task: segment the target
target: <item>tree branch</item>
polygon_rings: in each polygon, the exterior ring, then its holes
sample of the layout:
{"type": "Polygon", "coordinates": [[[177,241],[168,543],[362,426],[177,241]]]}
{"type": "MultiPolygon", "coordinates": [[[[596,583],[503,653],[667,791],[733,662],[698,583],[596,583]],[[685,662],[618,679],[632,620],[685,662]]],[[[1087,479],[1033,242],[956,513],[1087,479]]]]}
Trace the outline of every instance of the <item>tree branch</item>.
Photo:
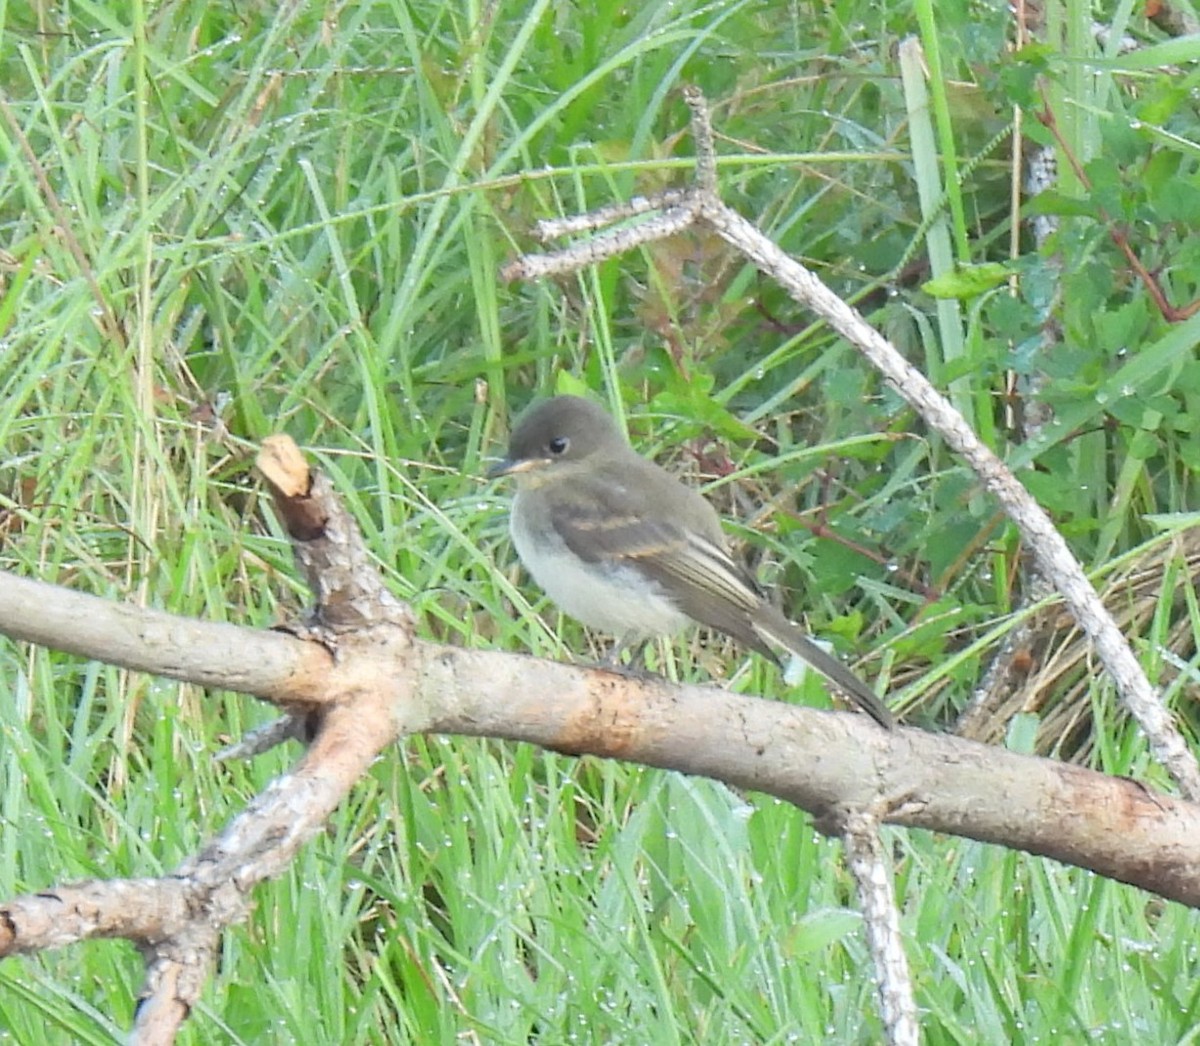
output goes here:
{"type": "MultiPolygon", "coordinates": [[[[1153,791],[1138,782],[908,727],[887,734],[857,714],[821,711],[727,692],[716,687],[686,686],[500,652],[474,651],[415,640],[389,655],[380,651],[378,634],[360,647],[347,642],[332,660],[322,646],[275,634],[223,624],[220,635],[237,640],[192,651],[188,664],[198,680],[226,675],[256,679],[257,696],[295,699],[296,664],[324,664],[299,693],[305,704],[355,711],[327,717],[317,743],[294,772],[302,777],[298,792],[269,793],[242,817],[274,817],[277,803],[285,827],[297,808],[331,810],[337,801],[308,777],[345,752],[358,753],[333,773],[334,788],[348,789],[375,742],[355,749],[361,723],[365,733],[449,733],[524,741],[566,753],[610,757],[712,778],[780,797],[835,826],[849,810],[878,810],[882,822],[948,833],[1048,856],[1200,908],[1200,807],[1153,791]],[[261,663],[264,638],[296,656],[277,658],[274,679],[261,663]]],[[[139,616],[184,636],[194,621],[99,600],[20,578],[5,575],[0,586],[0,631],[15,638],[48,631],[41,612],[58,600],[86,601],[94,638],[108,634],[102,619],[115,616],[127,626],[139,616]]],[[[71,650],[86,657],[146,670],[150,657],[121,661],[98,637],[91,645],[73,639],[71,650]]],[[[227,831],[243,852],[258,853],[259,845],[235,819],[227,831]]],[[[164,655],[152,671],[186,680],[178,660],[164,655]]]]}

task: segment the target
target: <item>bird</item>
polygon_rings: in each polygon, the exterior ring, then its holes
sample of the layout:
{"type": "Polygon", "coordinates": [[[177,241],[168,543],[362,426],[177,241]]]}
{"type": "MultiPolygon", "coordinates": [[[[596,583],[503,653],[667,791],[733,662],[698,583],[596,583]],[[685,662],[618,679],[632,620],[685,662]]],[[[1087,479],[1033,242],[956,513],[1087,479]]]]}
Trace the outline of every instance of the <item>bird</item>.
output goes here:
{"type": "Polygon", "coordinates": [[[706,626],[784,666],[778,647],[800,657],[887,730],[895,727],[894,717],[871,688],[771,604],[748,571],[730,556],[717,510],[700,493],[657,464],[634,451],[605,410],[584,397],[561,395],[538,401],[525,412],[512,431],[506,456],[488,471],[489,478],[511,476],[517,485],[510,512],[510,534],[519,558],[537,584],[563,612],[587,626],[617,637],[611,661],[625,648],[654,637],[673,635],[691,625],[706,626]]]}

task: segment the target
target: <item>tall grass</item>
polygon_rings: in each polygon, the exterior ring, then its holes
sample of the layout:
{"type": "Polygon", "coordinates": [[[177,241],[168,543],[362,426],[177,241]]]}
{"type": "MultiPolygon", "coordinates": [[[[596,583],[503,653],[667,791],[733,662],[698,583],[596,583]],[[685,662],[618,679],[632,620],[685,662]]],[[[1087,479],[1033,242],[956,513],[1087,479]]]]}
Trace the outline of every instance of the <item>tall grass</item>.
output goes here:
{"type": "MultiPolygon", "coordinates": [[[[960,361],[942,355],[946,321],[901,267],[928,252],[895,49],[911,28],[901,8],[762,2],[214,4],[0,6],[0,282],[0,566],[171,611],[264,626],[295,614],[306,599],[249,468],[254,444],[273,430],[292,433],[333,477],[395,589],[417,607],[423,634],[449,642],[587,655],[590,642],[520,578],[504,533],[501,493],[479,480],[513,410],[553,388],[588,388],[620,409],[640,447],[704,479],[771,582],[866,671],[910,683],[910,713],[935,726],[964,702],[987,652],[967,649],[964,632],[999,620],[1016,600],[1020,551],[962,471],[848,350],[713,241],[689,236],[554,285],[503,285],[496,274],[537,216],[571,212],[685,180],[689,150],[678,85],[693,80],[715,101],[726,197],[863,307],[914,358],[966,387],[988,425],[1001,415],[1002,376],[1057,305],[1054,271],[1029,255],[1022,299],[995,294],[963,311],[960,361]]],[[[234,931],[184,1041],[249,1043],[872,1042],[879,1037],[863,940],[839,853],[794,809],[706,782],[472,739],[411,738],[382,762],[287,876],[263,889],[250,922],[234,931]]],[[[897,832],[892,839],[920,1006],[929,1042],[1185,1041],[1200,1020],[1195,916],[1084,873],[961,841],[897,832]]],[[[211,753],[272,713],[250,702],[7,644],[0,651],[0,894],[39,890],[65,879],[162,873],[211,834],[295,754],[276,752],[243,766],[213,766],[211,753]]],[[[1183,438],[1194,370],[1135,285],[1119,284],[1102,230],[1081,218],[1059,246],[1076,260],[1057,395],[1064,415],[1096,421],[1095,391],[1120,373],[1119,344],[1095,339],[1086,313],[1118,315],[1150,354],[1125,403],[1157,398],[1078,441],[1058,435],[1032,474],[1084,553],[1133,547],[1147,535],[1141,513],[1190,509],[1196,456],[1183,438]],[[1133,452],[1146,467],[1110,487],[1111,462],[1133,452]]],[[[939,153],[943,180],[964,194],[948,212],[953,240],[979,261],[1001,257],[1010,215],[1001,134],[1025,67],[1004,60],[1005,11],[938,6],[922,21],[947,75],[934,84],[939,135],[954,134],[961,160],[939,153]]],[[[125,944],[100,942],[0,964],[0,1042],[114,1042],[131,1019],[141,962],[125,944]]],[[[659,655],[671,671],[783,697],[781,682],[760,661],[696,639],[659,655]]],[[[1095,680],[1097,759],[1111,772],[1154,775],[1142,746],[1095,680]]],[[[1152,120],[1135,106],[1166,86],[1147,75],[1138,104],[1111,75],[1087,97],[1108,114],[1070,131],[1085,157],[1098,154],[1103,127],[1152,120]]]]}

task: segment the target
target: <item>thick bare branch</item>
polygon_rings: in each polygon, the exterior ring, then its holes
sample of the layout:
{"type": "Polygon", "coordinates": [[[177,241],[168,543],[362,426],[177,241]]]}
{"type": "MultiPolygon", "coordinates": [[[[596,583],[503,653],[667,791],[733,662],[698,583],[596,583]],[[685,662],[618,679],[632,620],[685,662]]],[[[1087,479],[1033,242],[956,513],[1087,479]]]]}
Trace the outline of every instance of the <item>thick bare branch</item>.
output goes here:
{"type": "Polygon", "coordinates": [[[6,573],[0,586],[0,631],[9,637],[85,657],[203,686],[250,694],[283,706],[321,704],[329,699],[328,675],[334,662],[328,650],[280,632],[252,630],[226,623],[201,621],[120,603],[6,573]]]}
{"type": "Polygon", "coordinates": [[[822,711],[729,693],[714,687],[687,687],[510,655],[417,644],[421,665],[414,689],[429,712],[426,730],[523,740],[568,753],[589,753],[700,775],[780,797],[836,827],[851,810],[877,811],[881,821],[957,835],[1049,857],[1143,888],[1188,905],[1200,908],[1200,805],[1162,795],[1137,782],[944,735],[908,728],[885,733],[863,715],[822,711]]]}
{"type": "Polygon", "coordinates": [[[120,879],[116,880],[96,880],[62,886],[6,902],[0,922],[0,955],[27,953],[58,947],[88,939],[116,937],[141,940],[183,928],[191,917],[184,892],[170,879],[120,879]]]}
{"type": "MultiPolygon", "coordinates": [[[[725,692],[717,687],[680,686],[499,652],[471,651],[417,641],[393,648],[369,633],[359,645],[349,640],[339,648],[336,663],[323,677],[329,696],[326,707],[358,709],[353,715],[328,717],[304,768],[320,757],[336,761],[337,788],[349,788],[359,762],[384,733],[439,732],[523,740],[563,752],[606,756],[702,775],[781,797],[835,824],[848,809],[878,810],[884,822],[945,832],[1040,854],[1200,907],[1200,806],[1153,792],[1139,783],[914,728],[885,733],[857,714],[824,712],[725,692]]],[[[260,655],[259,632],[226,626],[223,635],[246,639],[204,648],[211,663],[194,665],[201,679],[218,672],[251,677],[260,655]]],[[[93,617],[139,615],[182,629],[188,621],[97,600],[89,607],[93,617]]],[[[277,680],[257,675],[259,693],[287,692],[291,662],[282,660],[277,680]]],[[[13,634],[9,577],[0,579],[0,631],[13,634]]],[[[305,793],[296,800],[281,798],[281,809],[325,809],[332,800],[305,793]]],[[[242,856],[257,855],[259,844],[238,827],[242,856]]],[[[122,664],[102,643],[80,653],[122,664]]],[[[253,874],[274,875],[275,862],[253,874]]],[[[37,623],[26,618],[22,633],[37,623]]],[[[36,620],[37,606],[24,612],[36,620]]]]}

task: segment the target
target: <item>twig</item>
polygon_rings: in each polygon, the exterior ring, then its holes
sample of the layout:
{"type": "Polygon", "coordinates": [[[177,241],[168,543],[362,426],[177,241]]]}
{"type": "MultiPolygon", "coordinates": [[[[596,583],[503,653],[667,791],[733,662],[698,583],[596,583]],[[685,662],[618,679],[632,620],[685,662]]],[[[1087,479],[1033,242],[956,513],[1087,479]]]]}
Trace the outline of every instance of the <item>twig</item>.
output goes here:
{"type": "Polygon", "coordinates": [[[665,210],[685,203],[688,195],[685,190],[667,190],[650,197],[636,196],[624,203],[603,206],[587,214],[557,218],[539,219],[535,224],[534,230],[537,238],[543,242],[563,236],[592,231],[614,224],[618,221],[655,211],[665,210]]]}
{"type": "Polygon", "coordinates": [[[915,1046],[919,1041],[919,1030],[910,972],[904,950],[892,880],[879,833],[880,824],[875,815],[855,810],[846,817],[842,834],[848,868],[855,879],[863,909],[869,947],[876,970],[881,972],[878,978],[880,1011],[887,1034],[887,1041],[894,1046],[915,1046]]]}
{"type": "MultiPolygon", "coordinates": [[[[645,243],[661,240],[682,231],[695,224],[697,217],[690,198],[679,205],[673,206],[638,224],[598,234],[580,244],[547,254],[526,254],[503,267],[500,274],[504,280],[536,279],[562,272],[583,269],[624,253],[645,243]]],[[[607,212],[614,217],[629,217],[622,209],[612,208],[607,212]]]]}

